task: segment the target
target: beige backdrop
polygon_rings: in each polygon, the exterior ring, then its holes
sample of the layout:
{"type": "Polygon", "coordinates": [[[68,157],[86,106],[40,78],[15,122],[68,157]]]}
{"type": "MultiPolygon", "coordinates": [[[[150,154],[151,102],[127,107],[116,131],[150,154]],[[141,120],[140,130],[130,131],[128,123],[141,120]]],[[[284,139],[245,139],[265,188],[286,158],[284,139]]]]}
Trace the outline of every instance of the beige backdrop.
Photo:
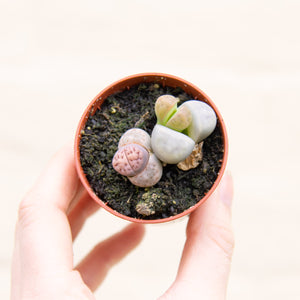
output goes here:
{"type": "MultiPolygon", "coordinates": [[[[230,142],[230,154],[228,167],[232,172],[235,180],[234,219],[236,246],[229,288],[229,300],[300,299],[300,263],[299,259],[300,201],[298,194],[299,145],[300,73],[300,59],[299,22],[300,2],[296,0],[226,0],[196,1],[116,0],[88,0],[84,1],[58,0],[0,0],[0,133],[1,214],[0,219],[1,240],[0,255],[0,299],[9,298],[10,259],[13,245],[13,235],[18,203],[53,153],[73,137],[81,114],[91,99],[108,84],[130,74],[153,71],[169,73],[183,78],[197,85],[211,97],[222,113],[227,125],[230,142]]],[[[147,235],[141,246],[110,272],[109,276],[97,293],[98,299],[154,299],[164,291],[174,279],[184,241],[186,219],[180,222],[147,227],[147,235]]],[[[97,242],[123,227],[126,223],[101,209],[87,224],[75,245],[76,262],[97,242]]]]}

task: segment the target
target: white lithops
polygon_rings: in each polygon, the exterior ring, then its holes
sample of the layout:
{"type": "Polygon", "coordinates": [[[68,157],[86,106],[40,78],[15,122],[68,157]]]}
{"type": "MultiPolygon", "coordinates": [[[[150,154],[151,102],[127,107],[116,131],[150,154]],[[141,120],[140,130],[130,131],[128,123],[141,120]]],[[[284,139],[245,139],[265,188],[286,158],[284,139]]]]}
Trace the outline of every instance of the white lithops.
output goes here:
{"type": "Polygon", "coordinates": [[[154,152],[159,159],[165,163],[170,164],[176,164],[181,161],[182,161],[188,156],[192,153],[195,143],[191,138],[184,134],[177,131],[171,129],[162,125],[156,124],[152,132],[151,139],[151,146],[154,152]]]}
{"type": "Polygon", "coordinates": [[[210,135],[215,129],[217,121],[216,115],[213,109],[207,104],[201,101],[195,100],[191,100],[184,102],[177,110],[177,99],[171,96],[166,97],[162,96],[158,98],[160,104],[154,106],[158,121],[153,130],[151,137],[151,147],[158,158],[165,163],[172,164],[176,164],[186,159],[192,152],[195,145],[210,135]],[[163,104],[164,98],[167,103],[166,105],[163,104]],[[161,107],[163,109],[163,113],[159,112],[161,107]],[[166,111],[169,106],[170,112],[166,111]],[[170,99],[174,101],[171,103],[170,99]]]}
{"type": "Polygon", "coordinates": [[[190,111],[192,116],[190,125],[187,127],[186,131],[187,135],[191,137],[196,143],[200,142],[210,135],[214,130],[216,126],[217,120],[216,115],[213,109],[209,105],[204,102],[195,100],[190,100],[183,103],[179,108],[186,108],[190,111]]]}
{"type": "Polygon", "coordinates": [[[124,133],[119,142],[118,149],[113,158],[112,163],[115,170],[122,175],[127,176],[130,181],[134,184],[141,187],[149,187],[155,185],[160,179],[162,175],[162,164],[151,151],[150,144],[150,137],[148,133],[141,129],[133,128],[124,133]]]}

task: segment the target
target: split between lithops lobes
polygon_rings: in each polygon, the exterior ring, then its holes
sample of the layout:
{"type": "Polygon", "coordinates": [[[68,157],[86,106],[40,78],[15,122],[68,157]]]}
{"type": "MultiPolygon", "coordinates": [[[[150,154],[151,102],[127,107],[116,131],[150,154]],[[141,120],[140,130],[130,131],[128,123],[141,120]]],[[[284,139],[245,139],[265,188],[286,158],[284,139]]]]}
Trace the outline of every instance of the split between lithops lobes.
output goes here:
{"type": "Polygon", "coordinates": [[[155,104],[155,111],[157,118],[157,123],[152,131],[151,140],[151,147],[156,156],[163,162],[169,164],[176,164],[186,159],[192,152],[196,144],[202,141],[212,133],[216,126],[217,120],[215,112],[209,105],[204,102],[196,100],[190,100],[185,102],[177,108],[178,99],[170,95],[163,95],[158,98],[155,104]]]}

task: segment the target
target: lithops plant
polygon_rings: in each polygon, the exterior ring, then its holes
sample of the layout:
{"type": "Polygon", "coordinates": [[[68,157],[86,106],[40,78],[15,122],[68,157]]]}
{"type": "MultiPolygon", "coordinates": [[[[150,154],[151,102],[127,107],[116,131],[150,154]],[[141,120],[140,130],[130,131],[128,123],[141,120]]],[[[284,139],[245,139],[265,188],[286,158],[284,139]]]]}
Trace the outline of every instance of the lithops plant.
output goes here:
{"type": "Polygon", "coordinates": [[[184,159],[192,153],[195,143],[191,138],[186,135],[169,128],[162,125],[156,124],[152,132],[151,139],[151,145],[153,150],[155,154],[159,159],[165,163],[170,164],[176,164],[184,159]]]}
{"type": "Polygon", "coordinates": [[[151,150],[150,143],[150,135],[145,131],[138,128],[132,128],[125,132],[120,139],[117,152],[115,154],[112,161],[113,168],[119,173],[127,177],[134,185],[142,187],[149,187],[155,185],[160,179],[162,175],[162,164],[151,150]]]}
{"type": "Polygon", "coordinates": [[[178,99],[170,95],[163,95],[158,98],[155,104],[155,111],[157,118],[157,123],[154,128],[151,137],[151,146],[156,156],[163,162],[169,164],[176,164],[186,159],[192,152],[195,146],[211,134],[215,128],[217,121],[216,115],[213,109],[207,104],[201,101],[195,100],[190,100],[185,102],[177,108],[178,99]]]}
{"type": "Polygon", "coordinates": [[[204,102],[195,100],[190,100],[183,103],[179,108],[186,108],[190,111],[192,116],[190,125],[186,129],[186,134],[190,137],[197,143],[201,142],[206,138],[212,133],[216,126],[217,120],[216,115],[213,109],[209,105],[204,102]]]}

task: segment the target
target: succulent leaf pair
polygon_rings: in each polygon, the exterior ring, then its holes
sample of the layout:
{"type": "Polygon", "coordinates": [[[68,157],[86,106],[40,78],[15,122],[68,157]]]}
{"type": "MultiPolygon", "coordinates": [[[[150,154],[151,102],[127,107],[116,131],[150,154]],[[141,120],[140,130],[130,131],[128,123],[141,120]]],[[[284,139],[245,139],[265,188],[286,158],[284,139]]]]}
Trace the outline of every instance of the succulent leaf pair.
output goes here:
{"type": "Polygon", "coordinates": [[[155,106],[155,111],[158,121],[153,130],[151,137],[151,145],[154,152],[159,159],[164,162],[170,164],[176,164],[182,161],[190,155],[196,145],[212,133],[215,128],[217,120],[214,110],[207,104],[201,101],[191,100],[185,102],[177,108],[178,99],[170,95],[163,95],[157,99],[155,106]]]}
{"type": "Polygon", "coordinates": [[[192,120],[192,115],[188,109],[184,107],[177,108],[177,104],[180,100],[171,95],[163,95],[158,98],[155,104],[155,112],[157,119],[157,124],[162,125],[174,130],[181,132],[189,126],[192,120]]]}

